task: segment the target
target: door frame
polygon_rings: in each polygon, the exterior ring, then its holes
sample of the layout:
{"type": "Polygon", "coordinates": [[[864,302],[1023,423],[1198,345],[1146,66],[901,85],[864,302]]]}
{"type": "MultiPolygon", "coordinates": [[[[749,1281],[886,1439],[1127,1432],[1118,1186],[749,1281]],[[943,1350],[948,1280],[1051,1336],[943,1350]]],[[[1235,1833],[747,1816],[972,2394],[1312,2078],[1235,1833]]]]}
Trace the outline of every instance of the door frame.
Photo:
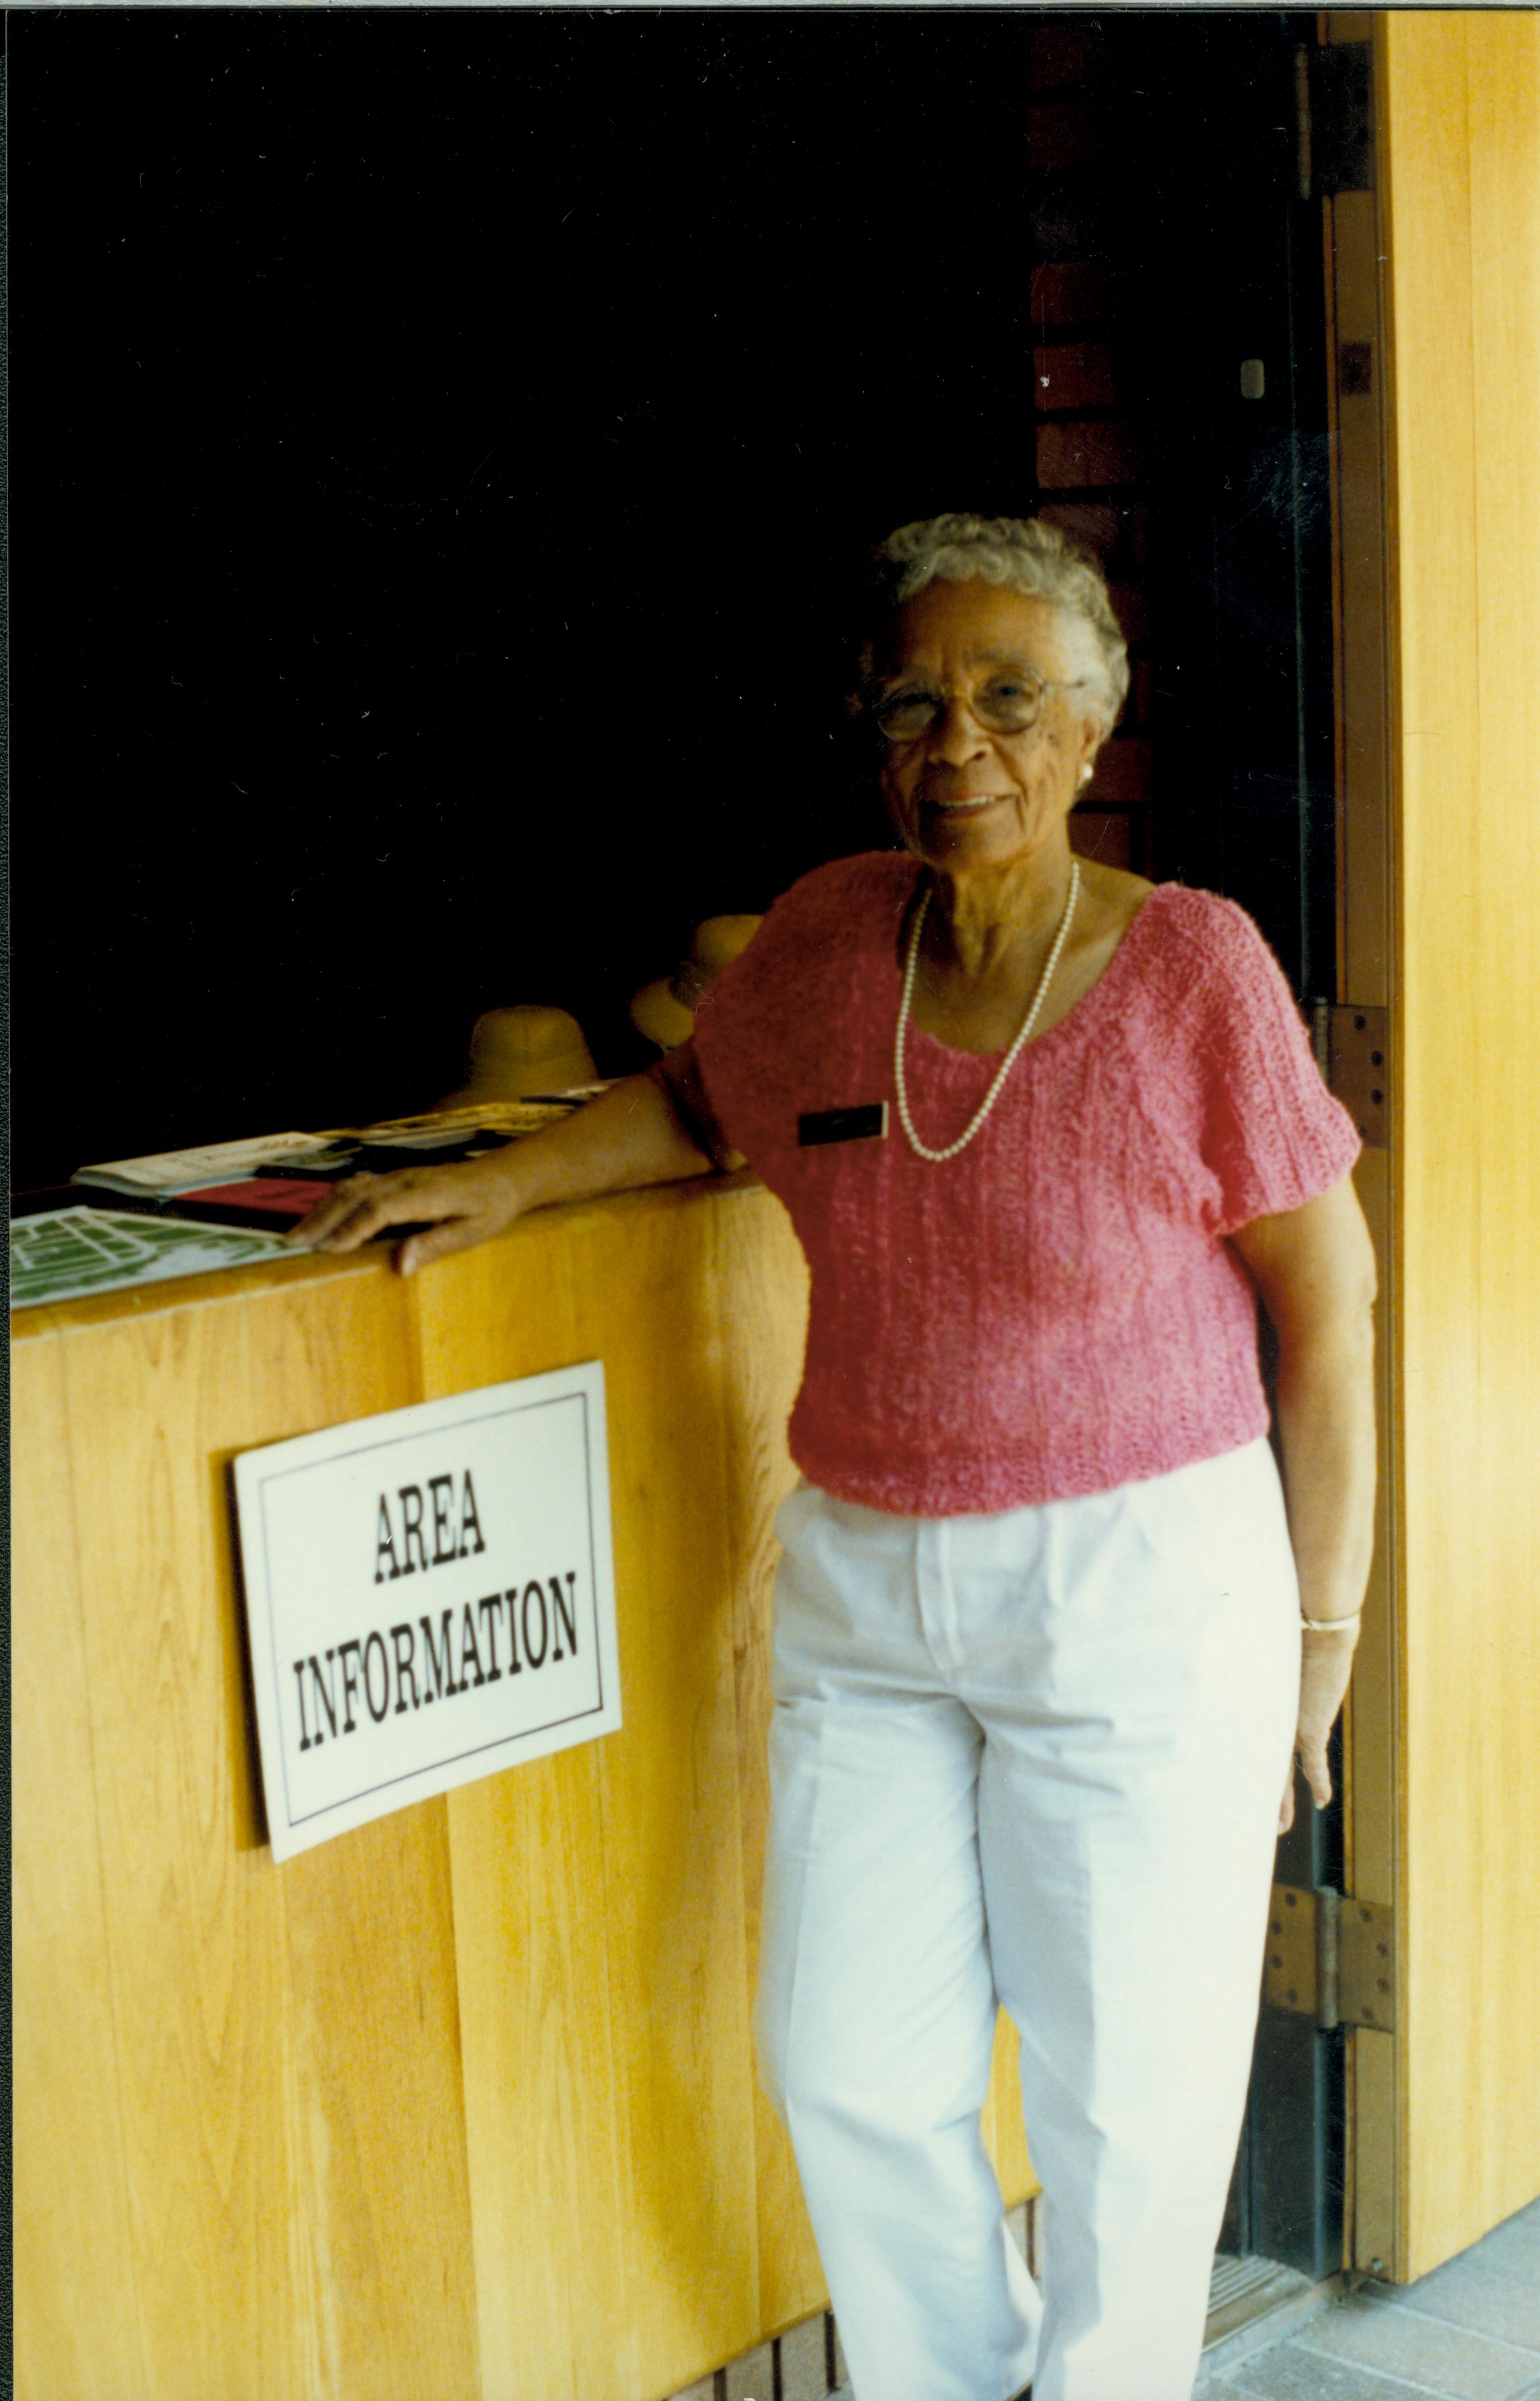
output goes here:
{"type": "MultiPolygon", "coordinates": [[[[1339,893],[1336,999],[1339,1007],[1394,1014],[1396,996],[1392,901],[1395,880],[1391,780],[1392,627],[1389,601],[1387,390],[1380,127],[1376,120],[1370,188],[1329,194],[1323,205],[1329,374],[1328,379],[1337,747],[1339,893]]],[[[1343,1882],[1353,1899],[1394,1907],[1399,1859],[1396,1806],[1400,1723],[1396,1593],[1396,1262],[1393,1238],[1396,1159],[1386,1138],[1395,1123],[1393,1082],[1390,1112],[1370,1127],[1354,1178],[1374,1241],[1380,1280],[1376,1356],[1378,1457],[1375,1540],[1362,1632],[1343,1728],[1343,1882]]],[[[1394,2280],[1402,2263],[1396,2217],[1396,2054],[1393,2031],[1354,2026],[1346,2043],[1343,2266],[1394,2280]]],[[[1375,14],[1334,10],[1321,18],[1322,47],[1375,48],[1375,14]]],[[[1346,1080],[1334,1059],[1334,1082],[1346,1080]]]]}
{"type": "Polygon", "coordinates": [[[1533,1572],[1540,1543],[1533,1361],[1540,1352],[1540,1041],[1535,1038],[1533,913],[1540,879],[1540,699],[1533,665],[1540,604],[1540,488],[1532,418],[1540,375],[1540,19],[1526,9],[1328,13],[1322,41],[1372,45],[1376,189],[1334,199],[1326,226],[1338,373],[1333,403],[1341,885],[1339,1003],[1384,1009],[1387,1121],[1356,1173],[1380,1258],[1381,1494],[1375,1556],[1346,1731],[1345,1888],[1392,1912],[1391,2024],[1355,2026],[1348,2043],[1345,2263],[1397,2283],[1422,2276],[1533,2198],[1540,2180],[1540,1921],[1529,1863],[1540,1848],[1540,1699],[1533,1572]]]}

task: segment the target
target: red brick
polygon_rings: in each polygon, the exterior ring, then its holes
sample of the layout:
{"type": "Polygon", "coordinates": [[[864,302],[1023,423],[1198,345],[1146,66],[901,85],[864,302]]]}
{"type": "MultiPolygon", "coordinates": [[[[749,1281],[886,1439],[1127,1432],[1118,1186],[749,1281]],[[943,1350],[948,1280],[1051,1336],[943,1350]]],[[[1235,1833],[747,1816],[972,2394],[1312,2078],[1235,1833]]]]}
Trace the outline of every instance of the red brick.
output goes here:
{"type": "Polygon", "coordinates": [[[1033,89],[1043,89],[1088,79],[1097,74],[1104,61],[1102,29],[1094,21],[1080,20],[1034,26],[1027,32],[1028,83],[1033,89]]]}
{"type": "Polygon", "coordinates": [[[1112,313],[1115,304],[1114,280],[1108,265],[1097,259],[1043,263],[1033,269],[1030,290],[1030,314],[1036,326],[1105,320],[1112,313]]]}
{"type": "Polygon", "coordinates": [[[1045,522],[1053,524],[1102,561],[1120,544],[1123,513],[1113,503],[1058,503],[1041,505],[1037,513],[1045,522]]]}
{"type": "Polygon", "coordinates": [[[1148,510],[1142,502],[1123,500],[1116,501],[1050,501],[1041,503],[1037,513],[1046,521],[1056,525],[1097,556],[1106,573],[1136,574],[1144,562],[1147,549],[1148,510]]]}
{"type": "Polygon", "coordinates": [[[1148,639],[1149,628],[1148,609],[1142,590],[1133,583],[1113,579],[1108,585],[1109,599],[1127,643],[1138,643],[1148,639]]]}
{"type": "Polygon", "coordinates": [[[1037,432],[1037,473],[1039,487],[1046,489],[1116,487],[1138,482],[1141,472],[1137,430],[1124,421],[1043,423],[1037,432]]]}
{"type": "Polygon", "coordinates": [[[1146,727],[1150,723],[1153,712],[1154,693],[1154,664],[1148,660],[1131,662],[1131,681],[1129,696],[1124,714],[1124,722],[1130,726],[1146,727]]]}
{"type": "Polygon", "coordinates": [[[1148,555],[1149,510],[1143,501],[1134,501],[1123,505],[1121,512],[1124,523],[1124,551],[1134,567],[1142,568],[1148,564],[1148,555]]]}
{"type": "Polygon", "coordinates": [[[1127,870],[1133,856],[1130,821],[1126,813],[1107,813],[1079,807],[1072,811],[1067,824],[1072,852],[1102,865],[1127,870]]]}
{"type": "Polygon", "coordinates": [[[1039,412],[1112,405],[1115,399],[1113,350],[1107,344],[1038,347],[1033,353],[1034,396],[1039,412]]]}
{"type": "Polygon", "coordinates": [[[1120,806],[1148,803],[1153,798],[1151,746],[1147,738],[1121,734],[1111,739],[1099,753],[1085,804],[1093,809],[1109,805],[1120,806]]]}
{"type": "Polygon", "coordinates": [[[1094,101],[1052,103],[1031,107],[1027,114],[1027,145],[1029,167],[1034,173],[1045,174],[1098,162],[1107,156],[1115,136],[1105,106],[1094,101]]]}

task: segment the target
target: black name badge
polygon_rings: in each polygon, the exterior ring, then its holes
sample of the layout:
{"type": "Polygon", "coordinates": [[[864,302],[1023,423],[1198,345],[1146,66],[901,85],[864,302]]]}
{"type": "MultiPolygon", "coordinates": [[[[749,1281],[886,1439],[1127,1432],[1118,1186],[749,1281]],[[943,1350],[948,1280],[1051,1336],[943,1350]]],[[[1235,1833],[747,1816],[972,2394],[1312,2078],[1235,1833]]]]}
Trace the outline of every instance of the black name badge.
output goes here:
{"type": "Polygon", "coordinates": [[[887,1101],[880,1103],[798,1115],[798,1138],[800,1146],[816,1146],[887,1137],[888,1108],[887,1101]]]}

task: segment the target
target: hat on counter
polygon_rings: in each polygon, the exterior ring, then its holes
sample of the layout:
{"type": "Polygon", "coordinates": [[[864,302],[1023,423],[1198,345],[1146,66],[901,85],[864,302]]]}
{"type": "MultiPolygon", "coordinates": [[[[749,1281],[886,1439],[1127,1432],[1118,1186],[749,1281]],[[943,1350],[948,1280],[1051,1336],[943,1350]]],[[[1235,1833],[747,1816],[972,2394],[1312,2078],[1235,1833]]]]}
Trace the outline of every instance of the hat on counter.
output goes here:
{"type": "Polygon", "coordinates": [[[691,1036],[696,1004],[718,974],[742,953],[763,921],[761,914],[733,913],[712,916],[695,926],[689,953],[671,976],[650,982],[634,995],[629,1006],[630,1021],[646,1037],[666,1051],[678,1047],[691,1036]]]}
{"type": "Polygon", "coordinates": [[[495,1008],[479,1016],[473,1030],[466,1084],[439,1102],[439,1107],[470,1105],[482,1101],[509,1100],[590,1084],[598,1080],[595,1064],[577,1020],[560,1008],[528,1004],[495,1008]]]}

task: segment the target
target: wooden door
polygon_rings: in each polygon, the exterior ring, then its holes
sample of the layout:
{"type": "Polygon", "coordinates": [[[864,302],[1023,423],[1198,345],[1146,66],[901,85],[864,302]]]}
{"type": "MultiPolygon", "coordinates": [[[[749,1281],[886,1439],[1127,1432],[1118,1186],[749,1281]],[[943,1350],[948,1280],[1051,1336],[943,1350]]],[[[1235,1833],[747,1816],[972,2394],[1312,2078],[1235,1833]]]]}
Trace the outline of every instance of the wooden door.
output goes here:
{"type": "Polygon", "coordinates": [[[1331,39],[1372,43],[1378,161],[1375,191],[1341,195],[1328,223],[1335,312],[1341,854],[1341,998],[1360,1014],[1385,1009],[1381,1138],[1367,1150],[1358,1179],[1382,1247],[1385,1440],[1381,1538],[1350,1725],[1348,1893],[1394,1911],[1395,1955],[1381,2024],[1351,2036],[1349,2262],[1405,2282],[1459,2251],[1540,2191],[1540,21],[1530,10],[1417,11],[1330,18],[1331,39]]]}

